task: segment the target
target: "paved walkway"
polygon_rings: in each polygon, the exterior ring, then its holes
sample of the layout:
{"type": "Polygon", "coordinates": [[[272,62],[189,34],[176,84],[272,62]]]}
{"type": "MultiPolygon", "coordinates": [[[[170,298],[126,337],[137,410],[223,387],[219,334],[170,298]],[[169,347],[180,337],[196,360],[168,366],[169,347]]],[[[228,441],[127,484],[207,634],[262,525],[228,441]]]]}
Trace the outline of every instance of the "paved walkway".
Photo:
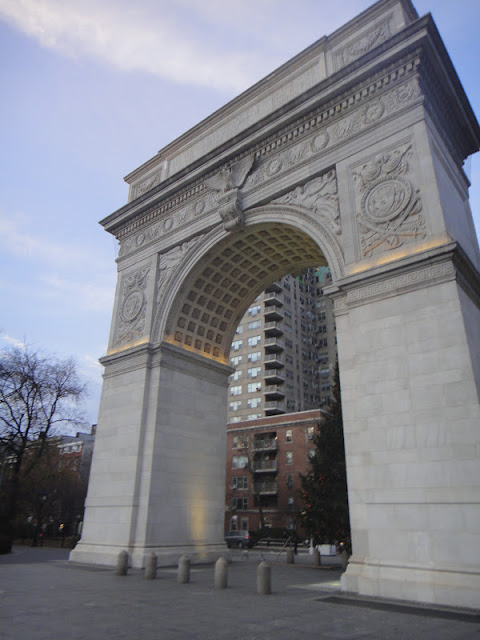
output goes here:
{"type": "Polygon", "coordinates": [[[452,612],[344,597],[338,590],[341,569],[337,567],[314,568],[308,565],[308,556],[302,554],[294,565],[286,565],[283,557],[265,553],[272,567],[272,595],[262,597],[256,593],[257,552],[233,552],[234,559],[229,568],[228,589],[218,590],[213,589],[213,567],[192,567],[190,584],[177,584],[175,569],[159,569],[156,581],[145,580],[142,572],[130,570],[126,577],[118,577],[110,569],[73,565],[67,561],[69,550],[41,548],[16,547],[11,555],[0,557],[0,640],[192,640],[294,640],[298,639],[339,640],[455,640],[480,639],[480,618],[469,613],[452,612]]]}

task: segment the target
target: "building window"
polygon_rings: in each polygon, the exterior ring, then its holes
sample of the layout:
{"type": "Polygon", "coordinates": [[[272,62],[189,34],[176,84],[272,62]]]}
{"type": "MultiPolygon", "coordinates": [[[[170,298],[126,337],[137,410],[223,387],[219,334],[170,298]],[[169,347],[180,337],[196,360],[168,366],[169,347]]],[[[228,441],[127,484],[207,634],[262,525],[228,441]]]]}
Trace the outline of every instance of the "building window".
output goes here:
{"type": "Polygon", "coordinates": [[[231,377],[231,381],[237,381],[242,375],[242,371],[240,370],[238,370],[234,372],[231,377]]]}
{"type": "Polygon", "coordinates": [[[241,416],[233,416],[231,417],[230,417],[228,422],[231,423],[235,423],[243,421],[241,416]]]}
{"type": "Polygon", "coordinates": [[[251,352],[253,353],[249,353],[247,357],[248,362],[256,362],[260,360],[261,358],[261,352],[251,352]]]}
{"type": "Polygon", "coordinates": [[[261,367],[252,367],[254,368],[249,368],[247,371],[247,376],[250,378],[254,378],[261,374],[261,367]]]}
{"type": "Polygon", "coordinates": [[[247,416],[247,420],[254,420],[258,419],[262,417],[261,413],[253,413],[255,414],[250,414],[247,416]]]}
{"type": "Polygon", "coordinates": [[[236,340],[232,342],[231,349],[235,351],[241,348],[243,344],[243,340],[236,340]]]}
{"type": "Polygon", "coordinates": [[[230,395],[240,395],[242,392],[242,386],[240,385],[235,385],[230,387],[230,395]]]}
{"type": "Polygon", "coordinates": [[[248,323],[248,330],[250,330],[257,329],[261,327],[261,321],[259,318],[258,320],[252,321],[248,323]]]}
{"type": "Polygon", "coordinates": [[[315,457],[315,451],[314,449],[310,449],[308,452],[308,459],[311,460],[315,457]]]}
{"type": "Polygon", "coordinates": [[[287,488],[292,489],[293,487],[293,476],[292,474],[288,474],[286,477],[286,484],[287,488]]]}
{"type": "Polygon", "coordinates": [[[234,435],[232,441],[232,448],[237,449],[248,448],[248,436],[242,435],[234,435]]]}
{"type": "Polygon", "coordinates": [[[294,498],[295,497],[292,496],[288,497],[288,507],[289,509],[293,509],[294,507],[294,498]]]}
{"type": "Polygon", "coordinates": [[[249,383],[247,386],[247,390],[249,393],[256,392],[260,391],[262,386],[261,383],[262,382],[256,382],[252,383],[249,383]]]}
{"type": "Polygon", "coordinates": [[[286,454],[286,464],[293,464],[293,452],[289,451],[287,451],[286,454]]]}
{"type": "Polygon", "coordinates": [[[236,455],[232,456],[232,468],[235,469],[244,469],[248,467],[248,456],[244,455],[236,455]]]}
{"type": "Polygon", "coordinates": [[[248,488],[248,477],[246,476],[241,476],[239,477],[232,477],[231,487],[232,489],[243,490],[247,490],[248,488]]]}
{"type": "Polygon", "coordinates": [[[248,518],[242,518],[241,521],[241,529],[245,531],[248,531],[249,527],[249,522],[248,518]]]}
{"type": "Polygon", "coordinates": [[[260,313],[261,307],[260,305],[254,305],[248,309],[248,315],[251,316],[255,316],[260,313]]]}
{"type": "Polygon", "coordinates": [[[242,361],[242,355],[237,355],[239,356],[234,356],[230,358],[230,364],[233,366],[238,366],[242,361]]]}
{"type": "Polygon", "coordinates": [[[288,443],[292,442],[293,437],[292,430],[290,429],[288,430],[286,430],[285,435],[286,442],[288,443]]]}
{"type": "Polygon", "coordinates": [[[242,402],[240,401],[233,401],[229,403],[229,409],[233,411],[236,411],[240,409],[241,407],[242,402]]]}
{"type": "Polygon", "coordinates": [[[247,342],[249,347],[253,347],[260,343],[261,341],[261,336],[259,335],[255,336],[253,336],[248,338],[247,342]]]}
{"type": "Polygon", "coordinates": [[[248,498],[244,497],[245,498],[233,498],[232,501],[232,508],[239,511],[242,510],[247,510],[248,508],[248,498]]]}
{"type": "Polygon", "coordinates": [[[255,398],[251,398],[247,400],[247,407],[250,408],[255,408],[260,407],[261,403],[261,398],[259,397],[255,398]]]}
{"type": "Polygon", "coordinates": [[[312,440],[314,436],[314,432],[315,428],[314,426],[310,426],[308,427],[307,428],[307,438],[308,440],[312,440]]]}
{"type": "Polygon", "coordinates": [[[234,333],[239,334],[243,332],[243,324],[242,326],[241,324],[237,326],[236,331],[236,332],[234,333]]]}

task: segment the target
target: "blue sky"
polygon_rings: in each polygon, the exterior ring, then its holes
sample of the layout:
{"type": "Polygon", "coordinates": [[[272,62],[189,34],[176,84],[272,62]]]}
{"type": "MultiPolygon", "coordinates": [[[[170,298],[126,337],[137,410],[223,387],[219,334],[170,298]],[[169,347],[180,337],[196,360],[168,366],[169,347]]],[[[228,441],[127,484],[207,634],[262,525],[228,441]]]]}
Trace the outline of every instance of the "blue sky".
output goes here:
{"type": "MultiPolygon", "coordinates": [[[[89,422],[96,422],[101,384],[101,368],[97,361],[106,351],[116,277],[116,242],[97,222],[127,202],[127,186],[121,178],[151,157],[162,147],[313,42],[336,29],[373,3],[369,0],[295,0],[244,0],[238,3],[217,0],[7,0],[0,0],[0,146],[0,345],[25,342],[61,356],[74,356],[81,374],[89,381],[91,394],[87,406],[89,422]]],[[[479,55],[480,0],[418,0],[414,3],[420,16],[431,10],[477,117],[480,113],[479,55]]],[[[480,234],[480,161],[478,153],[470,162],[471,204],[477,229],[480,234]]]]}

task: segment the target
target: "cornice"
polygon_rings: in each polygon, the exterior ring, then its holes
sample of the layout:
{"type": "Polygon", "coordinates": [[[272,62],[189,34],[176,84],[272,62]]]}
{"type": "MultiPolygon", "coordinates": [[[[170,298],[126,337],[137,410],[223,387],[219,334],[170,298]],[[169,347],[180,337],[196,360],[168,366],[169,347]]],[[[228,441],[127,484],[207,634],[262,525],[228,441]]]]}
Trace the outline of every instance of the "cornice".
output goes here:
{"type": "Polygon", "coordinates": [[[461,248],[455,241],[397,261],[387,266],[380,267],[344,278],[324,290],[326,295],[333,299],[335,315],[343,315],[353,308],[379,300],[449,281],[456,281],[475,303],[480,308],[480,274],[461,248]]]}

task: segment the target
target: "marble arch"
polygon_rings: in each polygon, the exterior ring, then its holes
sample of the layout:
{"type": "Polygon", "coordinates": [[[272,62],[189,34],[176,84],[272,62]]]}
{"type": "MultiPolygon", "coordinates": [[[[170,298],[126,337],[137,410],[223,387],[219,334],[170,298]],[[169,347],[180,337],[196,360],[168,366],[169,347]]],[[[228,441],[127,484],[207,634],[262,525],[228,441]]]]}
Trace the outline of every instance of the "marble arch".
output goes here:
{"type": "Polygon", "coordinates": [[[98,423],[98,428],[82,539],[70,556],[73,561],[113,565],[120,550],[128,549],[133,566],[143,567],[146,553],[156,551],[162,564],[172,564],[185,552],[195,560],[215,559],[223,552],[224,466],[228,351],[236,323],[256,293],[284,273],[327,261],[331,270],[340,364],[353,545],[353,553],[341,588],[369,595],[477,608],[480,594],[480,255],[468,202],[468,182],[462,162],[480,148],[480,128],[430,15],[419,17],[410,0],[381,0],[338,31],[323,38],[165,148],[126,178],[130,186],[128,203],[101,222],[119,241],[118,279],[98,423]]]}

